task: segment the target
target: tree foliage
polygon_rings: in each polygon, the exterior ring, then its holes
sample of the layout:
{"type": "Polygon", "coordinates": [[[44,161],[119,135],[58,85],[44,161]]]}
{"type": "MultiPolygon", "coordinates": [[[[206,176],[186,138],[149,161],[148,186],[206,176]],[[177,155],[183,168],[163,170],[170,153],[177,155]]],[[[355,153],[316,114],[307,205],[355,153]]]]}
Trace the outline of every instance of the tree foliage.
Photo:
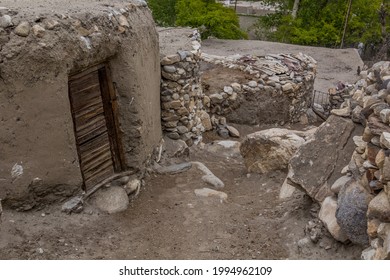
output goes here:
{"type": "MultiPolygon", "coordinates": [[[[273,3],[278,5],[278,9],[276,13],[261,18],[258,25],[266,29],[268,38],[272,40],[288,43],[334,47],[340,45],[342,33],[347,11],[348,1],[344,0],[301,0],[296,19],[292,19],[291,12],[294,0],[265,0],[269,3],[273,3]]],[[[352,11],[348,21],[347,30],[345,41],[346,45],[353,46],[359,42],[376,44],[382,40],[383,35],[381,31],[380,11],[381,5],[389,0],[352,0],[352,11]]],[[[386,6],[387,11],[390,8],[386,6]]]]}
{"type": "Polygon", "coordinates": [[[149,7],[152,11],[153,16],[157,24],[163,26],[187,26],[199,28],[203,39],[204,38],[213,37],[227,39],[240,39],[247,38],[247,36],[239,27],[239,20],[234,10],[227,8],[213,0],[148,0],[149,7]]]}

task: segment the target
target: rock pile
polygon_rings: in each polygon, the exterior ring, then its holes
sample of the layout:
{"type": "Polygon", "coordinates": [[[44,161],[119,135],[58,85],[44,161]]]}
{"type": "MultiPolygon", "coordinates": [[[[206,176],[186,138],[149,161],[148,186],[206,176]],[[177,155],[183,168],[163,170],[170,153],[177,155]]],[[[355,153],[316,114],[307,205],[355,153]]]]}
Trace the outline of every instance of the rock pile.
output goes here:
{"type": "Polygon", "coordinates": [[[202,60],[208,63],[230,70],[237,70],[243,73],[243,81],[239,83],[233,81],[234,76],[222,87],[207,93],[204,100],[204,105],[207,112],[211,115],[213,125],[220,124],[219,117],[226,117],[230,122],[249,124],[272,123],[282,123],[303,121],[307,123],[307,111],[310,106],[311,102],[314,81],[316,73],[316,61],[312,58],[301,53],[297,54],[288,54],[268,55],[263,57],[259,57],[246,55],[237,55],[225,57],[206,54],[202,52],[202,60]]]}
{"type": "MultiPolygon", "coordinates": [[[[201,85],[199,69],[200,52],[200,34],[194,29],[190,40],[186,41],[183,47],[175,53],[172,53],[172,49],[162,51],[161,66],[161,73],[162,77],[161,86],[161,92],[162,126],[165,135],[170,138],[176,140],[180,139],[186,142],[190,146],[195,141],[199,141],[203,132],[212,128],[208,114],[203,109],[203,93],[201,85]]],[[[159,34],[164,37],[165,29],[161,29],[159,34]]]]}
{"type": "Polygon", "coordinates": [[[339,184],[335,184],[332,189],[338,196],[338,207],[336,215],[338,222],[349,238],[357,243],[370,244],[370,247],[363,251],[362,258],[367,259],[390,259],[390,125],[390,85],[390,62],[378,62],[371,69],[361,72],[362,79],[357,82],[350,92],[350,100],[344,103],[344,110],[349,111],[353,121],[363,124],[365,128],[362,136],[354,137],[356,148],[348,165],[345,169],[346,175],[338,180],[339,184]],[[349,224],[352,218],[356,221],[360,220],[360,223],[349,224]]]}
{"type": "Polygon", "coordinates": [[[336,239],[342,242],[349,240],[354,243],[369,247],[362,252],[362,259],[390,259],[390,111],[390,62],[379,62],[370,69],[361,73],[362,78],[347,90],[349,96],[344,96],[345,100],[339,109],[333,109],[330,118],[318,129],[314,140],[301,146],[297,153],[290,161],[287,182],[306,191],[308,195],[321,204],[319,217],[332,235],[336,239]],[[340,168],[340,157],[348,150],[348,146],[352,146],[348,159],[344,168],[340,168]],[[358,124],[353,125],[352,121],[358,124]]]}

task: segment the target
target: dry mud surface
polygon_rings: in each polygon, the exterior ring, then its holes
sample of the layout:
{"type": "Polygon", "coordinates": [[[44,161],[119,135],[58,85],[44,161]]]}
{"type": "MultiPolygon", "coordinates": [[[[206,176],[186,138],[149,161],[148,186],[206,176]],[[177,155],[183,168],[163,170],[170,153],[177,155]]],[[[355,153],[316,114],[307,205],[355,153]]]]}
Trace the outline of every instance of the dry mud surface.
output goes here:
{"type": "MultiPolygon", "coordinates": [[[[87,202],[83,213],[68,215],[62,213],[60,204],[29,212],[16,212],[4,210],[0,231],[0,259],[7,259],[356,259],[360,258],[361,248],[336,242],[324,231],[316,244],[305,238],[305,228],[314,218],[318,208],[304,193],[296,192],[293,198],[283,202],[277,198],[286,173],[281,171],[265,175],[247,174],[240,155],[227,155],[220,151],[214,152],[199,146],[191,148],[190,156],[185,161],[201,161],[226,184],[223,190],[228,196],[227,202],[221,203],[219,199],[197,197],[193,191],[199,188],[208,187],[201,179],[202,175],[195,167],[184,173],[173,175],[160,175],[152,173],[147,176],[138,198],[134,200],[126,211],[110,215],[102,213],[87,202]]],[[[242,135],[258,130],[260,127],[237,126],[242,135]]],[[[215,133],[207,133],[204,142],[209,142],[219,138],[215,133]]]]}

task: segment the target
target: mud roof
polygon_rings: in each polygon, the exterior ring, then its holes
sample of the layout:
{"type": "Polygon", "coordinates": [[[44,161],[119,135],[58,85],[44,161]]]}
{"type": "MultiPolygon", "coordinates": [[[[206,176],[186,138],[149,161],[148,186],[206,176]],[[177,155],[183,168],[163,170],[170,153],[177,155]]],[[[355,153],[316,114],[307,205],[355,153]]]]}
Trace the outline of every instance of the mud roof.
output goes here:
{"type": "Polygon", "coordinates": [[[83,12],[87,11],[91,13],[108,12],[113,10],[116,8],[122,8],[127,5],[140,6],[147,6],[146,2],[142,0],[67,0],[2,0],[0,3],[0,16],[6,14],[25,17],[29,15],[35,15],[38,19],[46,14],[64,14],[68,15],[75,13],[83,12]]]}

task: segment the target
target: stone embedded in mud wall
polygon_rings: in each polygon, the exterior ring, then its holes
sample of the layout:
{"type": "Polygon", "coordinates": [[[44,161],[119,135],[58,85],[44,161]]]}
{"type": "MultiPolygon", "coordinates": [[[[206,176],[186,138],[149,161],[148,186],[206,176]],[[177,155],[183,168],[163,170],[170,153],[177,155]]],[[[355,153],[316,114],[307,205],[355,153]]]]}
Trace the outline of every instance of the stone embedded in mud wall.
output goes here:
{"type": "Polygon", "coordinates": [[[310,106],[316,72],[316,61],[312,58],[301,53],[297,54],[282,54],[260,57],[245,55],[237,55],[225,57],[202,53],[202,60],[210,65],[203,76],[209,76],[209,80],[203,79],[203,83],[206,84],[205,93],[208,98],[204,104],[206,110],[212,117],[214,127],[218,125],[220,117],[224,117],[231,122],[246,124],[275,123],[282,123],[303,121],[312,118],[306,114],[310,106]],[[224,85],[221,81],[216,85],[213,79],[217,79],[214,74],[218,72],[219,68],[221,72],[232,73],[219,78],[227,80],[224,85]]]}
{"type": "MultiPolygon", "coordinates": [[[[162,77],[161,84],[161,106],[162,128],[165,135],[170,138],[176,140],[180,139],[184,141],[189,145],[192,145],[193,141],[199,141],[203,132],[211,129],[210,117],[203,109],[203,94],[199,69],[200,51],[199,33],[195,30],[186,30],[190,33],[191,39],[183,42],[184,46],[162,51],[161,66],[161,73],[162,77]]],[[[160,36],[165,36],[166,29],[160,29],[160,36]]],[[[160,42],[165,40],[160,38],[160,42]]],[[[183,37],[187,39],[188,36],[183,37]]]]}

